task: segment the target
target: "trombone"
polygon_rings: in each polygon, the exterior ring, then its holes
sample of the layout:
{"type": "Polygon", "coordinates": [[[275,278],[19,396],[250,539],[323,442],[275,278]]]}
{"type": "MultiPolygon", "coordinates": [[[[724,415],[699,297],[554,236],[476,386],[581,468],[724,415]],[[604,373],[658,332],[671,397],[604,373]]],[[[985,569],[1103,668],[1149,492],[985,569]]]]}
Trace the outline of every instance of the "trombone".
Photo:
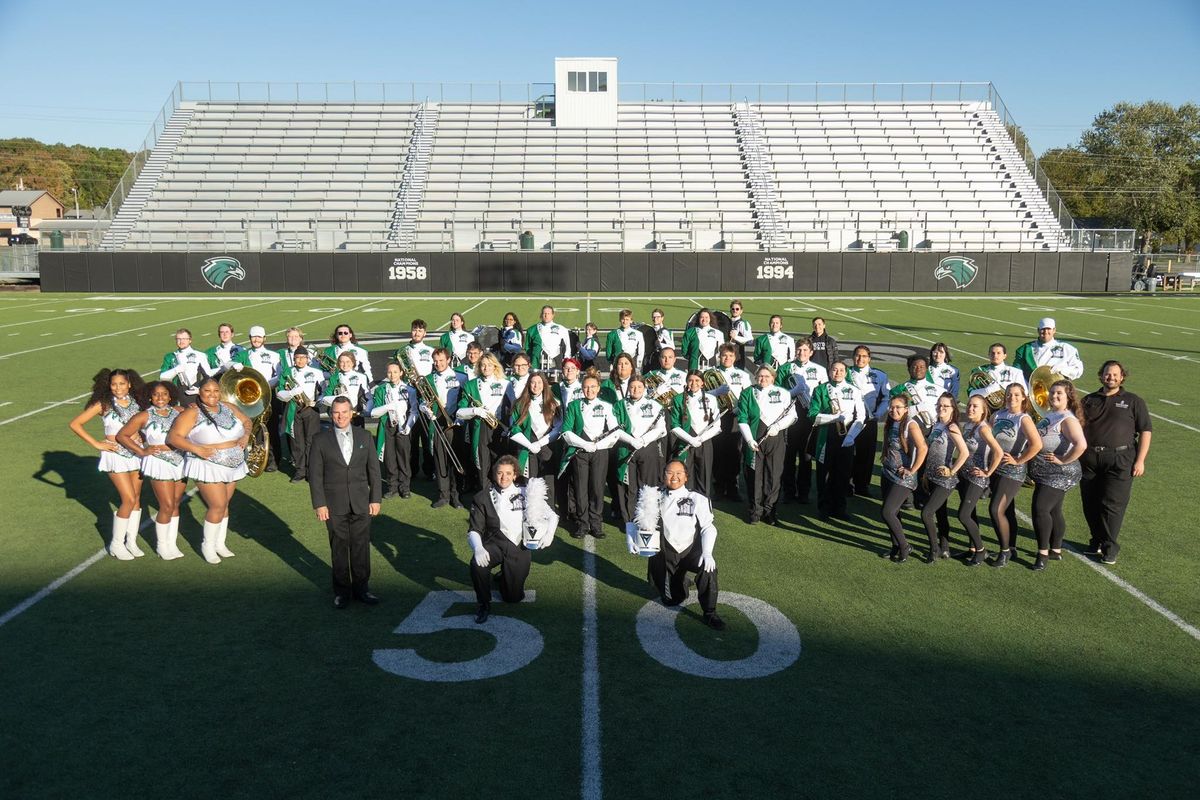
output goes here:
{"type": "MultiPolygon", "coordinates": [[[[448,415],[448,411],[439,399],[433,386],[421,376],[413,364],[407,348],[401,348],[397,353],[397,360],[407,381],[414,386],[421,400],[430,409],[439,408],[448,428],[454,424],[448,415]]],[[[464,474],[463,466],[454,451],[442,427],[436,419],[429,420],[431,432],[443,448],[452,466],[459,475],[464,474]]]]}

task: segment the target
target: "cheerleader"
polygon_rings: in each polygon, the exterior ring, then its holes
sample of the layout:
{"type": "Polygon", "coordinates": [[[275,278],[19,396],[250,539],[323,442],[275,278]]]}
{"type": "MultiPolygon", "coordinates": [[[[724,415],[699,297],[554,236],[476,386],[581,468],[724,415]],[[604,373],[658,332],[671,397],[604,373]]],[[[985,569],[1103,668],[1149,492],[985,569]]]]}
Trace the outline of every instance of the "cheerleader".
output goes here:
{"type": "Polygon", "coordinates": [[[518,476],[529,478],[541,477],[546,479],[550,505],[554,505],[555,479],[558,463],[558,453],[555,444],[560,435],[562,426],[561,406],[557,400],[544,374],[535,372],[527,382],[525,390],[518,399],[509,422],[510,439],[517,447],[516,455],[518,476]]]}
{"type": "Polygon", "coordinates": [[[627,353],[621,352],[611,360],[612,368],[609,376],[601,384],[599,397],[613,404],[621,402],[628,396],[630,382],[636,370],[634,357],[627,353]]]}
{"type": "Polygon", "coordinates": [[[959,426],[959,408],[954,396],[947,390],[937,400],[937,418],[929,434],[924,476],[928,493],[921,515],[930,544],[930,551],[925,563],[934,563],[937,558],[950,558],[949,535],[949,524],[947,506],[949,496],[959,485],[959,474],[971,456],[959,426]]]}
{"type": "Polygon", "coordinates": [[[989,508],[992,524],[996,531],[1000,550],[991,566],[1004,567],[1016,554],[1017,523],[1015,504],[1016,497],[1026,478],[1027,463],[1041,451],[1041,439],[1031,415],[1032,407],[1023,385],[1013,383],[1006,389],[1005,407],[995,412],[991,422],[993,435],[1002,454],[1000,467],[993,473],[991,487],[992,497],[989,508]]]}
{"type": "Polygon", "coordinates": [[[780,495],[787,435],[781,435],[797,421],[796,409],[789,393],[775,384],[776,374],[769,366],[763,365],[756,372],[756,386],[740,394],[737,410],[738,427],[744,441],[743,453],[749,504],[749,522],[754,524],[761,520],[771,525],[777,522],[776,506],[780,495]]]}
{"type": "Polygon", "coordinates": [[[658,487],[664,465],[663,441],[667,435],[666,420],[667,409],[647,395],[644,378],[635,375],[629,382],[629,391],[624,401],[627,438],[623,436],[616,450],[617,503],[622,521],[627,524],[633,522],[638,498],[643,486],[658,487]]]}
{"type": "Polygon", "coordinates": [[[880,460],[886,492],[880,514],[889,530],[893,544],[889,556],[892,561],[899,563],[906,561],[912,550],[906,539],[899,516],[901,507],[911,499],[918,482],[918,475],[927,454],[927,446],[920,426],[915,419],[910,418],[907,398],[901,394],[890,399],[884,430],[884,443],[880,460]]]}
{"type": "Polygon", "coordinates": [[[929,352],[929,375],[932,380],[955,398],[959,397],[960,379],[960,371],[951,364],[951,357],[947,346],[943,343],[934,343],[929,352]]]}
{"type": "Polygon", "coordinates": [[[508,311],[504,316],[496,347],[499,357],[506,368],[510,366],[513,358],[516,354],[524,352],[525,346],[525,332],[516,314],[508,311]]]}
{"type": "Polygon", "coordinates": [[[116,440],[116,434],[142,409],[136,397],[144,396],[145,385],[136,371],[125,369],[103,369],[94,376],[91,394],[81,413],[71,420],[68,428],[100,453],[98,470],[108,474],[119,495],[119,506],[113,517],[109,554],[120,560],[130,560],[143,555],[136,542],[141,516],[140,496],[142,485],[139,459],[116,440]],[[101,417],[105,438],[96,441],[82,426],[97,416],[101,417]]]}
{"type": "Polygon", "coordinates": [[[509,383],[496,356],[489,353],[482,357],[476,371],[476,376],[465,382],[459,395],[455,418],[467,428],[466,440],[479,475],[485,479],[491,474],[495,447],[501,443],[502,430],[498,431],[499,421],[504,419],[501,408],[506,398],[509,383]]]}
{"type": "Polygon", "coordinates": [[[1049,413],[1038,421],[1037,428],[1042,440],[1038,455],[1029,463],[1029,474],[1035,484],[1032,502],[1032,514],[1035,533],[1038,541],[1038,554],[1032,568],[1035,572],[1044,570],[1048,560],[1062,561],[1062,546],[1066,526],[1062,508],[1066,493],[1080,482],[1083,471],[1078,459],[1088,448],[1084,435],[1082,408],[1073,384],[1068,380],[1060,380],[1051,385],[1048,395],[1049,413]]]}
{"type": "Polygon", "coordinates": [[[301,344],[292,354],[292,366],[285,368],[281,375],[282,388],[277,392],[278,398],[286,403],[283,417],[284,431],[288,437],[291,459],[295,469],[291,483],[301,483],[307,479],[308,459],[313,439],[320,430],[320,421],[316,406],[317,401],[324,393],[326,376],[319,368],[310,365],[310,351],[301,344]]]}
{"type": "Polygon", "coordinates": [[[703,389],[704,382],[700,372],[693,370],[687,374],[686,391],[673,399],[670,410],[671,433],[675,438],[675,451],[672,457],[684,463],[688,473],[688,490],[701,492],[707,497],[711,495],[713,449],[711,440],[721,432],[721,413],[716,399],[703,389]]]}
{"type": "Polygon", "coordinates": [[[867,415],[861,391],[847,379],[847,368],[843,361],[835,361],[830,370],[830,382],[820,385],[814,390],[808,416],[813,423],[816,434],[815,455],[817,467],[818,510],[821,516],[848,519],[846,511],[846,497],[849,491],[854,458],[854,442],[863,430],[867,415]]]}
{"type": "Polygon", "coordinates": [[[439,345],[451,352],[451,365],[456,368],[465,362],[467,348],[471,342],[475,341],[475,336],[465,329],[465,321],[461,313],[454,312],[450,318],[450,330],[441,335],[439,345]]]}
{"type": "Polygon", "coordinates": [[[583,379],[583,398],[572,402],[563,414],[562,437],[567,446],[560,469],[560,475],[569,468],[573,469],[572,486],[575,497],[573,510],[575,527],[571,534],[573,538],[582,538],[589,534],[598,539],[605,537],[602,525],[605,481],[610,448],[615,445],[624,429],[624,406],[615,406],[598,398],[600,383],[597,376],[590,374],[583,379]]]}
{"type": "MultiPolygon", "coordinates": [[[[712,314],[707,308],[702,308],[697,314],[697,322],[695,326],[687,328],[684,334],[682,345],[683,356],[688,360],[688,369],[692,370],[712,368],[716,362],[717,350],[726,341],[723,332],[712,327],[712,314]]],[[[692,476],[692,470],[688,468],[689,480],[692,476]]]]}
{"type": "Polygon", "coordinates": [[[169,447],[166,442],[170,429],[180,413],[174,385],[160,379],[148,385],[147,390],[151,407],[134,415],[116,435],[117,441],[141,458],[141,475],[150,481],[157,503],[158,513],[155,520],[156,538],[156,551],[163,560],[181,559],[184,555],[177,545],[180,506],[185,487],[183,454],[169,447]]]}
{"type": "Polygon", "coordinates": [[[418,399],[415,388],[403,380],[403,373],[398,363],[392,361],[387,364],[385,380],[376,386],[368,406],[368,412],[371,418],[379,420],[376,437],[377,456],[386,469],[384,499],[400,496],[406,500],[411,494],[411,465],[410,461],[411,439],[410,435],[417,418],[418,399]]]}
{"type": "Polygon", "coordinates": [[[200,384],[197,404],[182,411],[173,424],[167,439],[167,445],[195,456],[185,459],[185,476],[196,481],[201,496],[207,507],[203,527],[202,554],[209,564],[219,564],[221,559],[235,556],[226,546],[229,521],[229,505],[239,480],[247,475],[246,450],[250,437],[251,421],[237,408],[220,401],[221,392],[219,382],[210,376],[200,384]]]}
{"type": "Polygon", "coordinates": [[[563,379],[557,386],[559,405],[565,409],[573,401],[582,398],[581,365],[577,359],[571,358],[564,360],[562,365],[563,379]]]}
{"type": "Polygon", "coordinates": [[[319,407],[328,410],[336,397],[343,396],[351,400],[355,413],[352,424],[363,427],[365,423],[363,417],[367,399],[370,395],[368,377],[356,369],[355,355],[347,350],[337,357],[337,371],[329,377],[325,393],[318,402],[319,407]]]}
{"type": "Polygon", "coordinates": [[[962,435],[970,456],[966,467],[961,471],[958,487],[960,500],[958,518],[966,531],[971,542],[970,550],[965,554],[967,566],[978,566],[986,562],[987,554],[980,536],[975,510],[978,503],[988,489],[991,477],[999,466],[1003,452],[994,437],[987,419],[989,409],[983,396],[974,395],[968,400],[966,413],[967,421],[963,427],[962,435]]]}
{"type": "Polygon", "coordinates": [[[368,352],[357,344],[357,339],[353,330],[348,324],[338,324],[330,336],[330,343],[323,351],[324,356],[331,362],[337,364],[340,360],[340,356],[344,353],[352,355],[354,359],[354,368],[361,372],[365,375],[368,384],[374,382],[368,352]]]}
{"type": "Polygon", "coordinates": [[[197,391],[196,386],[201,377],[216,373],[210,369],[207,355],[191,348],[192,334],[189,329],[181,328],[175,332],[176,350],[165,354],[159,375],[159,379],[172,381],[186,396],[189,402],[193,402],[197,391]]]}

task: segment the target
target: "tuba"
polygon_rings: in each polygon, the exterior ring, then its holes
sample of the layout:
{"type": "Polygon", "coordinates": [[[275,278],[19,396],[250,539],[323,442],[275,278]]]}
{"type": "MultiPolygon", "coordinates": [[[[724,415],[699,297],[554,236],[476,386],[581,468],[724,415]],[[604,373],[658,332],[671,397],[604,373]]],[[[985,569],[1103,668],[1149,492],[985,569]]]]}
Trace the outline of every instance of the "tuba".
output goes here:
{"type": "Polygon", "coordinates": [[[1034,410],[1035,422],[1050,413],[1048,396],[1050,388],[1055,382],[1068,380],[1063,374],[1054,371],[1050,366],[1040,366],[1030,375],[1029,382],[1030,391],[1029,398],[1034,410]]]}
{"type": "Polygon", "coordinates": [[[1000,385],[985,371],[981,370],[973,370],[969,377],[968,390],[983,391],[985,401],[991,412],[995,412],[1004,406],[1005,400],[1005,391],[1003,387],[988,391],[991,387],[1000,385]]]}
{"type": "MultiPolygon", "coordinates": [[[[720,370],[713,368],[704,371],[702,375],[704,390],[708,392],[722,386],[728,386],[725,376],[720,370]]],[[[735,399],[732,391],[728,391],[716,397],[720,411],[722,415],[734,409],[735,399]]]]}
{"type": "Polygon", "coordinates": [[[252,367],[244,367],[240,372],[231,369],[222,374],[219,382],[222,401],[237,408],[252,421],[249,443],[246,450],[246,464],[249,476],[258,477],[264,470],[269,458],[269,440],[267,436],[266,422],[270,414],[271,389],[263,375],[252,367]]]}

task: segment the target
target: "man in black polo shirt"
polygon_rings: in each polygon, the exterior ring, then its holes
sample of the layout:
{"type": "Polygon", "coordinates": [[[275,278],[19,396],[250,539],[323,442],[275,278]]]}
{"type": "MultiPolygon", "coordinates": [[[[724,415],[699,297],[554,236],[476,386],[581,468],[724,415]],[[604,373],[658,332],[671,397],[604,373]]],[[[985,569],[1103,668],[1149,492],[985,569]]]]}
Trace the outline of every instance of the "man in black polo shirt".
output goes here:
{"type": "Polygon", "coordinates": [[[1088,448],[1080,460],[1082,465],[1081,496],[1084,513],[1091,533],[1087,554],[1100,557],[1104,564],[1115,564],[1120,547],[1117,540],[1131,491],[1133,478],[1143,475],[1151,440],[1151,419],[1145,403],[1140,397],[1124,390],[1121,386],[1129,374],[1119,361],[1105,361],[1098,374],[1103,387],[1083,398],[1082,405],[1086,419],[1085,432],[1088,448]]]}

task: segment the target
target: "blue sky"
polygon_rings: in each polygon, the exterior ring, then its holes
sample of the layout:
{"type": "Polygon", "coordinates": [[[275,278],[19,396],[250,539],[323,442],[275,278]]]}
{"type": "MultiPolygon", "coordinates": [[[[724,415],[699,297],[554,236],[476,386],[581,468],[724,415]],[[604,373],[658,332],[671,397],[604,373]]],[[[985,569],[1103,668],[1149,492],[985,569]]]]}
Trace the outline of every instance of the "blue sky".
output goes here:
{"type": "Polygon", "coordinates": [[[0,138],[15,136],[131,148],[139,144],[176,81],[550,81],[555,55],[610,55],[619,57],[622,81],[737,82],[992,81],[1038,150],[1074,142],[1098,112],[1121,100],[1200,101],[1200,0],[1094,0],[1090,3],[1016,0],[983,4],[947,1],[806,3],[759,0],[752,4],[705,2],[360,2],[170,2],[58,3],[51,6],[1,0],[0,52],[10,80],[0,115],[0,138]]]}

